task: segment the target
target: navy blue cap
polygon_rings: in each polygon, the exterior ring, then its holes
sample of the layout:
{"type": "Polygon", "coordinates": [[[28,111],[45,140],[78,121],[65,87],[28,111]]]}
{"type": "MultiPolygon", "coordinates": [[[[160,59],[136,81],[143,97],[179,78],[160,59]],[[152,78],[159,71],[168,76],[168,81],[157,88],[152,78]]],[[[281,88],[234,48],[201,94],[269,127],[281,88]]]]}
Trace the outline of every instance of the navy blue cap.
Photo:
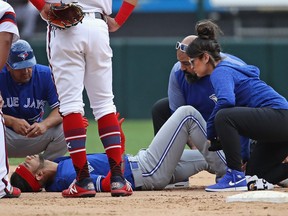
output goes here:
{"type": "Polygon", "coordinates": [[[32,67],[35,65],[36,65],[36,59],[34,55],[33,50],[28,42],[24,40],[18,40],[18,41],[12,44],[7,62],[12,69],[22,69],[32,67]]]}

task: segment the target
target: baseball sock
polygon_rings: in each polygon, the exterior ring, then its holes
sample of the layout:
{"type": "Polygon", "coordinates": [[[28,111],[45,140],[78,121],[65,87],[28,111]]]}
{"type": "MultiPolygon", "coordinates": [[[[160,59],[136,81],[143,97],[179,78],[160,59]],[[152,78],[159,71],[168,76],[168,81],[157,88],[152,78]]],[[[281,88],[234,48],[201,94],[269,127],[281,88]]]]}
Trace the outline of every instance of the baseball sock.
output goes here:
{"type": "Polygon", "coordinates": [[[120,140],[120,130],[118,121],[115,114],[111,112],[111,114],[106,115],[99,119],[98,121],[98,125],[99,135],[104,147],[105,151],[107,155],[110,167],[111,172],[111,176],[119,176],[123,177],[121,169],[121,165],[122,159],[121,154],[122,152],[120,140]]]}
{"type": "Polygon", "coordinates": [[[88,171],[88,167],[87,160],[85,144],[86,140],[86,129],[84,124],[82,115],[79,113],[73,113],[63,117],[63,126],[64,134],[66,139],[68,151],[69,151],[76,173],[76,181],[80,181],[85,178],[90,177],[90,175],[88,171]]]}
{"type": "Polygon", "coordinates": [[[110,192],[111,190],[110,181],[111,177],[111,173],[110,170],[104,179],[102,179],[101,184],[101,188],[102,192],[110,192]]]}

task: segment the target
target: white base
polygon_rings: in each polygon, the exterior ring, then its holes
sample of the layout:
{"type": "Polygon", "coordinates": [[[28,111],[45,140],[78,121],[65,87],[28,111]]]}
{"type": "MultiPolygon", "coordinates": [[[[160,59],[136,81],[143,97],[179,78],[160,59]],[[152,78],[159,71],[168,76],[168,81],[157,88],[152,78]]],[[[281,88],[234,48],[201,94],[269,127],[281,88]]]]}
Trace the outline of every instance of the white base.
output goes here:
{"type": "Polygon", "coordinates": [[[271,191],[253,191],[249,192],[245,192],[238,194],[230,196],[229,195],[226,199],[226,202],[263,202],[280,203],[284,203],[288,202],[288,193],[283,192],[271,191]]]}

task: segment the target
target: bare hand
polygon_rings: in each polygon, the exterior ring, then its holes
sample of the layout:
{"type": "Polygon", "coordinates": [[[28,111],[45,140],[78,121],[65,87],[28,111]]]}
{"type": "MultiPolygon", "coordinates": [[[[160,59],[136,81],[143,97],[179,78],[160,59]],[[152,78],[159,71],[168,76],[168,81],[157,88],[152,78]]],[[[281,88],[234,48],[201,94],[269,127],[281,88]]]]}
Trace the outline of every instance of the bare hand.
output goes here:
{"type": "Polygon", "coordinates": [[[111,17],[106,15],[105,17],[106,17],[108,28],[109,32],[113,32],[117,31],[120,27],[120,25],[118,25],[118,24],[115,20],[115,19],[111,17]]]}
{"type": "Polygon", "coordinates": [[[45,125],[41,123],[33,123],[30,127],[30,128],[26,136],[27,137],[35,137],[39,136],[43,134],[47,131],[47,129],[45,125]]]}
{"type": "Polygon", "coordinates": [[[13,124],[11,126],[16,133],[21,135],[26,136],[30,128],[30,124],[24,119],[19,119],[16,118],[13,120],[13,124]]]}
{"type": "Polygon", "coordinates": [[[40,13],[40,14],[42,18],[43,19],[47,21],[48,20],[48,16],[50,9],[50,4],[46,3],[43,8],[41,12],[40,13]]]}

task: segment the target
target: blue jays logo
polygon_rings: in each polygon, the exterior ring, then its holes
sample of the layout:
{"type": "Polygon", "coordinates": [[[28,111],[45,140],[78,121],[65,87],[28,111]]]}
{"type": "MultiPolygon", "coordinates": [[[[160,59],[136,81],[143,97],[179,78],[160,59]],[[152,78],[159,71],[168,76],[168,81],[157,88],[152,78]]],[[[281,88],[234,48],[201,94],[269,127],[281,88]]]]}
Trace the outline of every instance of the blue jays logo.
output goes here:
{"type": "Polygon", "coordinates": [[[28,56],[29,55],[26,51],[21,53],[17,56],[20,58],[24,61],[28,56]]]}
{"type": "Polygon", "coordinates": [[[215,105],[217,102],[217,98],[215,94],[213,94],[208,97],[213,101],[214,101],[215,105]]]}

